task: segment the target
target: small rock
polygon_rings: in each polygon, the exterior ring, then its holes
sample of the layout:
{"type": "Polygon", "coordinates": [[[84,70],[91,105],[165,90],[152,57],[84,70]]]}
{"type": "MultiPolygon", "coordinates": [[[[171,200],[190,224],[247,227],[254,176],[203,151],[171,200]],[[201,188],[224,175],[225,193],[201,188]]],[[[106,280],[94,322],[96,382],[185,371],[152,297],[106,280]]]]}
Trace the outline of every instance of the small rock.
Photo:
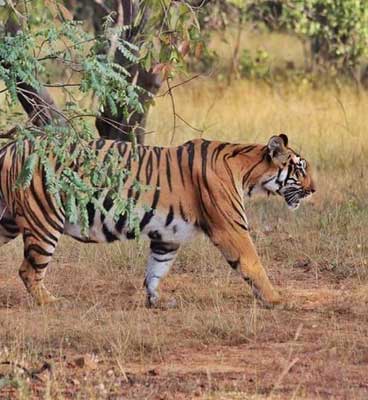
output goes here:
{"type": "Polygon", "coordinates": [[[101,383],[97,385],[96,388],[99,391],[100,395],[104,395],[106,396],[108,392],[106,389],[105,385],[102,383],[101,383]]]}
{"type": "Polygon", "coordinates": [[[305,268],[310,267],[311,261],[308,259],[299,259],[301,260],[297,260],[293,265],[294,268],[305,268]]]}
{"type": "Polygon", "coordinates": [[[152,376],[156,376],[159,375],[159,371],[156,369],[151,369],[147,371],[148,374],[152,376]]]}
{"type": "Polygon", "coordinates": [[[274,231],[274,227],[270,226],[272,225],[265,224],[263,228],[263,233],[265,234],[269,234],[273,232],[274,231]]]}
{"type": "Polygon", "coordinates": [[[79,367],[79,368],[83,368],[91,370],[93,370],[97,369],[98,365],[97,366],[98,362],[97,358],[95,355],[87,354],[86,355],[79,357],[75,359],[74,360],[75,365],[79,367]]]}
{"type": "Polygon", "coordinates": [[[177,302],[175,298],[172,298],[167,302],[166,307],[169,309],[174,309],[178,307],[177,302]]]}

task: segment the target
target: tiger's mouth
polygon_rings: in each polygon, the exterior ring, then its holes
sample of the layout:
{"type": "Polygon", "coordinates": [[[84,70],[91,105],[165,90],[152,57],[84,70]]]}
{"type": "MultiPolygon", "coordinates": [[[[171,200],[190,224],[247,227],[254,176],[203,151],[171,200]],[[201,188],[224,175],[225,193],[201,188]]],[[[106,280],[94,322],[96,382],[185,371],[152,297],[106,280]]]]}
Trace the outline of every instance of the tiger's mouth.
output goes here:
{"type": "Polygon", "coordinates": [[[285,188],[280,191],[280,193],[284,198],[287,204],[288,208],[292,210],[296,210],[299,206],[301,201],[312,195],[312,191],[301,188],[291,187],[293,188],[285,188]]]}

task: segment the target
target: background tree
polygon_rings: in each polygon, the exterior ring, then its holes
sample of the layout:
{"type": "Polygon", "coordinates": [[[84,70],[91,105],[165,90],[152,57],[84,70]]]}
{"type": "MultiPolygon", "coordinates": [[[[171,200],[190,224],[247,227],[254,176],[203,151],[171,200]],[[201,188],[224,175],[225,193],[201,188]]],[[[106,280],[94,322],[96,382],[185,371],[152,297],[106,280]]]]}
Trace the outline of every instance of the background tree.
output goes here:
{"type": "MultiPolygon", "coordinates": [[[[22,1],[16,4],[10,1],[0,3],[1,21],[7,21],[2,27],[0,45],[0,80],[5,82],[8,108],[4,111],[8,120],[18,124],[17,129],[12,129],[4,137],[14,133],[21,152],[24,137],[34,143],[34,153],[27,159],[18,183],[26,188],[30,183],[35,165],[39,162],[44,166],[48,190],[65,208],[67,218],[71,223],[79,221],[86,233],[88,225],[88,205],[92,204],[105,213],[105,207],[98,199],[107,196],[113,203],[117,217],[127,212],[131,229],[139,229],[134,216],[134,196],[123,199],[121,195],[129,171],[120,169],[119,154],[112,153],[107,155],[102,163],[90,148],[89,143],[95,136],[93,124],[94,118],[101,137],[136,140],[136,127],[142,142],[143,126],[149,103],[163,80],[169,81],[176,70],[184,68],[184,58],[201,41],[197,13],[201,5],[175,1],[164,2],[156,1],[149,2],[117,1],[112,4],[118,11],[110,9],[106,3],[99,1],[105,12],[93,14],[93,24],[99,26],[91,33],[88,28],[88,17],[82,22],[75,19],[78,14],[78,2],[68,2],[68,7],[75,6],[76,15],[61,2],[54,0],[41,0],[32,2],[22,1]],[[58,107],[47,90],[50,86],[63,92],[64,102],[58,107]],[[14,107],[19,102],[30,118],[25,122],[14,107]],[[49,164],[50,156],[57,159],[61,166],[55,174],[49,164]],[[90,101],[87,107],[82,105],[81,94],[90,101]]],[[[138,182],[134,182],[130,192],[145,190],[138,182]]]]}
{"type": "Polygon", "coordinates": [[[249,19],[255,21],[263,21],[270,30],[284,30],[298,35],[301,39],[309,42],[311,59],[310,64],[311,69],[332,69],[344,74],[355,74],[363,58],[367,54],[368,34],[368,9],[366,0],[300,0],[292,1],[270,0],[255,0],[247,2],[246,6],[249,19]]]}
{"type": "MultiPolygon", "coordinates": [[[[195,47],[201,39],[199,34],[198,13],[209,0],[195,1],[172,1],[162,2],[155,0],[149,2],[138,0],[98,0],[94,1],[70,0],[63,2],[55,0],[34,1],[31,7],[21,0],[15,8],[12,2],[3,4],[3,20],[7,21],[5,25],[5,34],[13,35],[31,25],[39,19],[36,15],[42,6],[47,6],[49,10],[48,19],[69,20],[79,20],[84,22],[84,26],[93,27],[94,37],[99,44],[96,48],[96,57],[105,55],[117,65],[122,66],[130,83],[135,87],[139,87],[137,101],[143,107],[120,105],[110,99],[106,102],[101,102],[99,113],[96,116],[96,126],[101,138],[132,140],[133,136],[139,143],[143,143],[145,122],[151,100],[161,86],[163,79],[170,79],[175,69],[182,69],[185,64],[184,58],[190,49],[194,52],[195,47]],[[123,47],[119,45],[119,40],[123,40],[136,58],[133,60],[123,47]],[[109,29],[113,31],[108,39],[105,34],[107,20],[109,24],[109,29]]],[[[46,89],[38,84],[38,89],[26,82],[17,74],[17,95],[23,107],[36,126],[40,126],[50,121],[50,113],[55,114],[55,104],[46,89]],[[47,109],[46,104],[52,106],[47,109]]],[[[4,57],[1,64],[6,68],[14,68],[4,57]]],[[[64,63],[63,68],[72,67],[64,63]]],[[[61,61],[61,55],[54,60],[61,61]]]]}

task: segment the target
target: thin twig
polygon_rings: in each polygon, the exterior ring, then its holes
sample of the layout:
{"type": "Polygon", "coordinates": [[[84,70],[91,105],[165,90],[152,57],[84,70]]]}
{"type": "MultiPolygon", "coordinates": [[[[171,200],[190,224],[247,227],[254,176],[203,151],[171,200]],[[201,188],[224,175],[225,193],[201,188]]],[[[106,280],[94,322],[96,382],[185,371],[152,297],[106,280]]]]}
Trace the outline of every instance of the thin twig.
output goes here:
{"type": "Polygon", "coordinates": [[[277,390],[278,390],[285,376],[286,376],[296,363],[300,361],[301,360],[297,357],[287,364],[278,379],[278,380],[272,389],[272,393],[277,390]]]}
{"type": "Polygon", "coordinates": [[[64,88],[65,87],[79,87],[80,85],[80,83],[57,83],[53,84],[43,84],[44,87],[64,88]]]}
{"type": "Polygon", "coordinates": [[[180,82],[179,83],[172,86],[167,90],[163,93],[159,95],[155,96],[156,98],[160,97],[164,97],[165,95],[169,94],[170,91],[178,87],[190,82],[191,81],[202,75],[200,74],[196,74],[190,78],[180,82]]]}
{"type": "MultiPolygon", "coordinates": [[[[283,380],[285,377],[290,371],[294,366],[294,365],[300,361],[301,360],[297,357],[292,357],[294,349],[291,345],[289,352],[289,353],[286,364],[283,370],[275,384],[274,384],[272,389],[269,395],[271,397],[275,391],[279,389],[283,380]]],[[[299,324],[299,325],[294,336],[294,343],[296,343],[299,338],[300,335],[303,328],[303,324],[299,324]]]]}
{"type": "MultiPolygon", "coordinates": [[[[80,83],[57,83],[53,84],[42,84],[42,86],[47,87],[54,87],[58,88],[69,87],[79,87],[80,85],[80,83]]],[[[7,87],[1,90],[0,89],[0,94],[5,92],[9,90],[7,87]]],[[[15,84],[18,86],[25,83],[27,83],[23,81],[20,81],[15,84]]],[[[19,90],[21,90],[20,88],[19,90]]]]}
{"type": "MultiPolygon", "coordinates": [[[[136,125],[128,124],[124,124],[122,123],[107,117],[100,116],[96,114],[91,113],[87,113],[85,114],[78,114],[73,116],[68,119],[67,119],[66,123],[68,123],[72,120],[79,118],[89,117],[98,118],[103,121],[105,122],[119,131],[127,135],[129,134],[129,131],[126,131],[121,128],[121,126],[128,128],[134,128],[135,126],[136,125]]],[[[147,134],[155,132],[153,131],[146,131],[142,133],[146,135],[147,134]]],[[[141,127],[140,128],[144,130],[146,129],[142,127],[141,127]]]]}
{"type": "Polygon", "coordinates": [[[176,114],[177,118],[181,120],[183,122],[189,127],[194,130],[198,132],[203,133],[204,131],[203,129],[197,128],[192,125],[188,122],[182,117],[177,113],[176,114]]]}
{"type": "Polygon", "coordinates": [[[175,101],[172,93],[172,89],[170,85],[169,79],[166,79],[166,84],[167,82],[168,89],[167,93],[169,94],[172,106],[173,118],[173,123],[172,134],[170,144],[171,146],[173,143],[174,138],[177,124],[176,123],[177,114],[176,113],[175,101]]]}
{"type": "Polygon", "coordinates": [[[47,110],[48,109],[52,110],[54,112],[62,117],[62,119],[67,120],[67,118],[65,114],[61,112],[61,111],[51,104],[49,103],[37,93],[27,90],[28,89],[19,88],[18,91],[22,93],[32,105],[35,105],[38,109],[38,107],[42,107],[47,110]],[[41,103],[36,103],[31,96],[27,96],[27,94],[32,96],[38,99],[41,103]]]}
{"type": "Polygon", "coordinates": [[[93,37],[73,44],[69,46],[67,46],[63,49],[55,52],[54,54],[50,54],[43,57],[37,59],[37,61],[42,61],[50,59],[57,58],[58,53],[59,54],[63,54],[63,52],[68,51],[82,44],[88,43],[93,41],[97,39],[97,37],[93,37]]]}

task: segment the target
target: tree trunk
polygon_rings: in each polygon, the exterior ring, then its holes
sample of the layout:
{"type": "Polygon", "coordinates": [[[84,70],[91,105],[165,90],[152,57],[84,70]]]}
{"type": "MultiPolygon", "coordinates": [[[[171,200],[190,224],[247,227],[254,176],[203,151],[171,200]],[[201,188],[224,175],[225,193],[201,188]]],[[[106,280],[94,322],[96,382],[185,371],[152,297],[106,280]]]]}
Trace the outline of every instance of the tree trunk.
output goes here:
{"type": "MultiPolygon", "coordinates": [[[[52,121],[61,124],[65,124],[65,119],[48,92],[44,87],[37,89],[24,82],[19,78],[17,82],[17,96],[24,110],[29,117],[33,125],[40,127],[48,124],[52,121]]],[[[5,29],[8,34],[14,35],[23,28],[21,27],[14,17],[10,17],[5,26],[5,29]]],[[[7,68],[6,64],[0,58],[0,63],[3,67],[7,68]]]]}
{"type": "MultiPolygon", "coordinates": [[[[138,143],[143,144],[144,142],[145,124],[150,105],[150,100],[158,91],[162,83],[160,76],[150,71],[146,71],[143,67],[138,64],[133,64],[116,48],[114,43],[110,43],[115,53],[114,59],[116,63],[125,67],[130,74],[130,80],[143,89],[139,96],[139,100],[144,108],[144,112],[140,113],[136,111],[119,109],[117,115],[113,115],[109,106],[105,104],[101,117],[96,117],[96,127],[101,137],[108,139],[121,139],[127,141],[132,140],[132,135],[135,135],[138,143]],[[130,116],[129,119],[125,117],[126,113],[130,116]]],[[[112,1],[94,1],[94,8],[93,22],[95,29],[97,35],[101,30],[103,19],[109,11],[116,11],[116,20],[117,25],[128,26],[131,28],[122,32],[122,38],[127,41],[139,47],[139,38],[145,27],[149,12],[143,9],[137,0],[114,0],[112,1]],[[137,27],[133,25],[139,12],[144,12],[137,27]]],[[[104,49],[104,51],[111,51],[111,49],[104,49]]]]}

